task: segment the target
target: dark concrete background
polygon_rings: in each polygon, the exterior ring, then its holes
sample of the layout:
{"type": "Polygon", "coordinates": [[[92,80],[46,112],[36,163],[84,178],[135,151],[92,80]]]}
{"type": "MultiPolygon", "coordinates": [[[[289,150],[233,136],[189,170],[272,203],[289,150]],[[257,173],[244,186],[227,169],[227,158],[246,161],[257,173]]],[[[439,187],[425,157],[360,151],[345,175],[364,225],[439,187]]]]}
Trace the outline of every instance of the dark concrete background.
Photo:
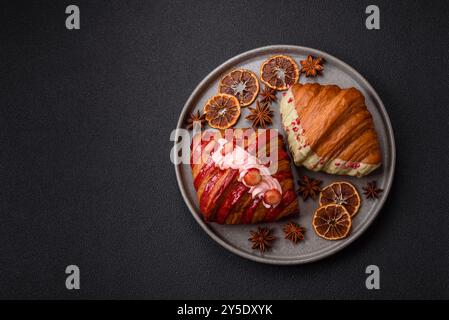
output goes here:
{"type": "Polygon", "coordinates": [[[449,58],[449,6],[447,1],[175,1],[1,1],[0,13],[0,298],[332,298],[449,298],[448,188],[449,136],[448,62],[449,58]],[[398,156],[394,187],[378,219],[359,240],[333,257],[308,265],[289,267],[268,266],[245,260],[226,251],[207,236],[191,216],[178,190],[173,166],[169,159],[169,134],[175,127],[181,108],[196,85],[214,68],[229,58],[250,49],[271,44],[293,44],[312,47],[328,52],[348,63],[366,77],[380,95],[390,116],[395,133],[398,156]],[[81,31],[65,30],[65,6],[76,3],[81,9],[81,31]],[[381,269],[381,291],[365,290],[365,266],[376,263],[381,269]],[[381,30],[371,32],[365,28],[365,7],[376,3],[381,9],[381,30]],[[81,268],[81,291],[68,291],[65,287],[65,266],[75,264],[81,268]]]}

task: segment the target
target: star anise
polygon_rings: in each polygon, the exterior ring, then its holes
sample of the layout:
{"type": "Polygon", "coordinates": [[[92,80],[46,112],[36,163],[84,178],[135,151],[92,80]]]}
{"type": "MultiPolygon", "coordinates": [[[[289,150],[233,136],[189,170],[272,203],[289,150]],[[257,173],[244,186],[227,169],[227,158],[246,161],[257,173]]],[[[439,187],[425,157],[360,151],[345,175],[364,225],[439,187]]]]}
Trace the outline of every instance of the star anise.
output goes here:
{"type": "Polygon", "coordinates": [[[285,239],[286,239],[290,240],[296,244],[297,243],[302,240],[304,240],[304,237],[305,229],[296,223],[292,221],[289,221],[283,228],[284,233],[285,235],[285,239]]]}
{"type": "Polygon", "coordinates": [[[297,191],[303,199],[305,202],[309,197],[315,200],[316,200],[318,196],[321,191],[320,185],[322,181],[316,179],[310,178],[307,176],[303,176],[303,178],[298,181],[299,185],[300,185],[298,191],[297,191]]]}
{"type": "Polygon", "coordinates": [[[367,199],[374,199],[372,200],[379,198],[381,193],[383,192],[383,189],[377,188],[377,183],[376,181],[372,181],[367,184],[367,186],[362,188],[367,199]]]}
{"type": "Polygon", "coordinates": [[[267,228],[263,228],[259,226],[257,231],[250,231],[251,237],[247,240],[252,242],[252,249],[258,249],[262,252],[263,252],[271,247],[272,241],[276,239],[272,234],[271,230],[267,228]]]}
{"type": "Polygon", "coordinates": [[[261,102],[266,103],[276,102],[277,100],[276,94],[276,90],[273,89],[267,86],[265,86],[263,91],[261,91],[259,95],[262,97],[261,102]]]}
{"type": "Polygon", "coordinates": [[[319,57],[315,59],[310,55],[304,60],[300,61],[301,65],[301,69],[300,71],[301,73],[305,73],[306,77],[313,76],[315,76],[324,69],[322,65],[323,60],[319,57]]]}
{"type": "Polygon", "coordinates": [[[256,107],[254,108],[249,107],[248,109],[250,110],[251,114],[247,116],[246,117],[245,119],[252,121],[252,125],[253,127],[257,127],[259,126],[263,128],[266,128],[266,126],[272,123],[273,112],[270,108],[269,104],[267,103],[262,103],[262,104],[258,101],[256,101],[256,107]]]}
{"type": "Polygon", "coordinates": [[[187,120],[187,129],[193,129],[194,123],[197,122],[201,125],[201,128],[206,121],[205,116],[205,114],[200,114],[200,112],[198,109],[197,113],[191,113],[188,119],[187,120]]]}

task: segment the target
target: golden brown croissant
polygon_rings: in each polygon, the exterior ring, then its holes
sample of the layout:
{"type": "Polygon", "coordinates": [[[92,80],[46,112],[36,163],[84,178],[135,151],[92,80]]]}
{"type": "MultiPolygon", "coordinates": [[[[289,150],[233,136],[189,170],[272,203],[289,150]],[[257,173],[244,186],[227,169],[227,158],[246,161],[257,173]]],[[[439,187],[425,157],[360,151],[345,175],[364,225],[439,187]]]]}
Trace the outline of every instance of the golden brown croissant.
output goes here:
{"type": "Polygon", "coordinates": [[[380,148],[372,117],[366,107],[364,98],[360,91],[354,88],[342,89],[335,85],[322,85],[315,83],[302,84],[296,83],[284,95],[280,104],[280,109],[283,127],[287,134],[289,147],[296,165],[302,165],[313,171],[324,171],[331,174],[349,175],[361,177],[368,174],[380,166],[381,162],[380,148]]]}
{"type": "Polygon", "coordinates": [[[299,209],[295,192],[289,157],[285,149],[282,136],[275,130],[271,129],[263,130],[241,129],[234,129],[239,131],[240,135],[236,133],[230,140],[227,132],[235,132],[229,129],[226,133],[217,131],[212,135],[205,132],[198,134],[193,138],[191,148],[191,163],[193,179],[198,198],[201,213],[206,221],[224,224],[244,224],[275,220],[298,213],[299,209]],[[260,160],[263,154],[271,160],[270,165],[260,160]],[[271,157],[266,151],[276,152],[277,157],[271,157]],[[269,171],[269,167],[276,170],[269,171]]]}

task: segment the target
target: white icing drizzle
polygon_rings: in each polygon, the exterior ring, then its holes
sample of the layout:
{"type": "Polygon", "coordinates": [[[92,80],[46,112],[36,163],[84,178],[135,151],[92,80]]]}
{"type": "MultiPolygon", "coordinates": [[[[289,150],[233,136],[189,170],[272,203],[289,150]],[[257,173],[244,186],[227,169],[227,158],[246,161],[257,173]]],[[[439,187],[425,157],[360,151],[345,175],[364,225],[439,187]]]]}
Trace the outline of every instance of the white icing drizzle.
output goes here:
{"type": "Polygon", "coordinates": [[[237,145],[231,152],[225,152],[225,156],[221,153],[226,144],[231,142],[222,138],[218,140],[219,148],[211,155],[216,167],[218,167],[222,170],[229,169],[234,169],[239,170],[239,174],[238,181],[242,183],[249,188],[248,193],[251,193],[253,199],[256,198],[261,198],[263,204],[266,208],[275,207],[279,204],[271,206],[263,201],[263,197],[266,191],[273,189],[278,190],[282,195],[282,189],[278,180],[272,177],[268,168],[262,164],[258,158],[250,154],[245,150],[237,145]],[[258,169],[262,178],[261,182],[253,187],[246,184],[243,178],[250,169],[258,169]]]}

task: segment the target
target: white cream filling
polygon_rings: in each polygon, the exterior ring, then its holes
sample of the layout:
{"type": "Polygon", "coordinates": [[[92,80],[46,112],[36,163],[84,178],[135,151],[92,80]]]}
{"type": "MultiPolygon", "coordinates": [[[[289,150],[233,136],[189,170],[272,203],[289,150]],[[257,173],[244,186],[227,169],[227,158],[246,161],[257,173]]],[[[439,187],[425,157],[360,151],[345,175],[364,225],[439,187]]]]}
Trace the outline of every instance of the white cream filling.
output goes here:
{"type": "Polygon", "coordinates": [[[224,145],[230,143],[232,147],[232,142],[222,138],[218,140],[219,146],[212,155],[212,158],[216,166],[222,170],[229,169],[234,169],[239,170],[239,176],[238,180],[248,187],[253,199],[256,198],[261,198],[264,206],[267,208],[276,207],[278,204],[271,206],[263,201],[263,197],[266,191],[274,189],[278,190],[282,195],[282,189],[278,180],[272,177],[268,168],[262,164],[258,158],[250,154],[245,150],[238,146],[233,147],[231,152],[226,152],[223,156],[223,148],[227,151],[224,145]],[[258,169],[262,178],[261,182],[253,187],[246,184],[243,178],[250,169],[258,169]]]}

